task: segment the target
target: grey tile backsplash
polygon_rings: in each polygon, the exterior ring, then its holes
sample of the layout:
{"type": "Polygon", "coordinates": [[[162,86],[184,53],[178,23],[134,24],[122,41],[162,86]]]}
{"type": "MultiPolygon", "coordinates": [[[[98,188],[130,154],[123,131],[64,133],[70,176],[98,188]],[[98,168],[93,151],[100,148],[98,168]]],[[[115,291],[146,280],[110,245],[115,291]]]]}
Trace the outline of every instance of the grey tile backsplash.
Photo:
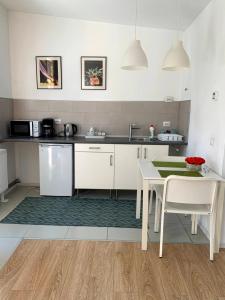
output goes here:
{"type": "MultiPolygon", "coordinates": [[[[131,122],[136,123],[141,129],[136,131],[136,135],[148,135],[148,126],[150,123],[155,125],[158,131],[163,128],[163,121],[171,121],[171,127],[176,129],[187,137],[189,125],[190,105],[190,101],[183,101],[167,103],[160,101],[134,101],[130,102],[120,101],[60,101],[26,100],[13,100],[13,113],[14,119],[42,119],[47,117],[58,118],[62,119],[62,123],[71,122],[78,124],[78,134],[86,134],[87,130],[92,126],[96,127],[97,129],[106,131],[107,134],[116,135],[128,135],[128,124],[131,122]]],[[[62,125],[58,125],[57,131],[62,130],[62,125]]]]}

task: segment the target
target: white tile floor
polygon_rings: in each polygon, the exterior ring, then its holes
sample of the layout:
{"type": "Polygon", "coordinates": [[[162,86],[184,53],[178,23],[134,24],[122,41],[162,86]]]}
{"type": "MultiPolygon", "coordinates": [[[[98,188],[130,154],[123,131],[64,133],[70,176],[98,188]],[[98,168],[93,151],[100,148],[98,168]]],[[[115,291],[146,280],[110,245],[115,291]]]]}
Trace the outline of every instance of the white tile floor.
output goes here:
{"type": "MultiPolygon", "coordinates": [[[[0,224],[0,268],[5,263],[16,248],[22,239],[57,239],[88,240],[95,240],[128,241],[134,242],[141,240],[141,229],[129,228],[118,228],[74,226],[30,225],[6,224],[0,224]]],[[[209,242],[200,229],[197,235],[191,235],[191,225],[190,218],[182,215],[171,215],[173,214],[165,216],[165,242],[190,243],[206,243],[209,242]]],[[[33,187],[18,186],[7,195],[9,202],[7,203],[0,203],[0,220],[2,219],[20,203],[27,196],[40,196],[38,188],[33,187]]],[[[154,233],[153,226],[150,226],[150,237],[152,242],[159,242],[159,233],[154,233]]],[[[135,193],[120,192],[119,198],[124,199],[128,199],[133,198],[135,201],[135,193]]],[[[80,193],[80,197],[95,196],[101,197],[102,193],[98,192],[94,193],[89,191],[87,192],[80,193]]],[[[154,215],[150,215],[150,225],[154,223],[154,215]]],[[[109,195],[107,191],[104,197],[109,195]]]]}
{"type": "Polygon", "coordinates": [[[68,226],[62,226],[42,225],[28,225],[27,231],[26,232],[24,236],[24,239],[64,239],[68,231],[68,226]]]}
{"type": "Polygon", "coordinates": [[[65,236],[66,239],[79,240],[107,240],[108,230],[108,228],[106,227],[95,227],[77,226],[68,226],[68,230],[65,236]]]}
{"type": "Polygon", "coordinates": [[[109,227],[108,230],[108,240],[116,241],[120,240],[125,241],[131,241],[135,242],[136,241],[140,241],[141,239],[141,231],[140,229],[132,228],[117,228],[109,227]]]}

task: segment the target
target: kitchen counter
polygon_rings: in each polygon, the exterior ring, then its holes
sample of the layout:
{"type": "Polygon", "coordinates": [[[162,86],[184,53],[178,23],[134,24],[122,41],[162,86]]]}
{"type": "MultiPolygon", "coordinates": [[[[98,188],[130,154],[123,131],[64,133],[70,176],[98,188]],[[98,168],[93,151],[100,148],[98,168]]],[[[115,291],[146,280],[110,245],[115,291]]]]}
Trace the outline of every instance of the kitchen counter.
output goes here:
{"type": "Polygon", "coordinates": [[[68,137],[70,138],[62,137],[45,138],[41,137],[40,138],[24,137],[10,137],[1,139],[0,142],[22,142],[43,143],[57,143],[55,144],[61,143],[65,144],[80,143],[101,144],[131,144],[152,145],[172,145],[176,146],[180,145],[180,146],[189,144],[185,141],[179,142],[178,140],[177,142],[171,141],[164,141],[156,140],[150,141],[146,139],[140,137],[136,137],[129,141],[128,137],[107,137],[104,139],[88,139],[84,137],[81,137],[77,136],[75,137],[68,137]]]}

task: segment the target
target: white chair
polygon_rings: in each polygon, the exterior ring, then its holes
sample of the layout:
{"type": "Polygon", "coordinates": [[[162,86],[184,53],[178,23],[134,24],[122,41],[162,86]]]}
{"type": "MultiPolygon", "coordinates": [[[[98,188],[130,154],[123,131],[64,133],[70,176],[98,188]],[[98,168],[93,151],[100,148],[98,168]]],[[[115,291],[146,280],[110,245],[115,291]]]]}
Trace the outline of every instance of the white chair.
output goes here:
{"type": "Polygon", "coordinates": [[[160,240],[160,244],[159,257],[162,257],[163,247],[164,219],[164,213],[175,213],[197,215],[208,215],[210,218],[210,260],[213,261],[214,245],[215,223],[215,202],[217,190],[217,186],[218,182],[214,179],[198,177],[191,177],[177,176],[171,175],[166,179],[163,192],[161,220],[160,240]]]}
{"type": "MultiPolygon", "coordinates": [[[[153,191],[154,191],[156,195],[155,204],[155,217],[154,228],[154,232],[159,232],[160,217],[161,213],[161,209],[163,194],[163,189],[164,185],[154,185],[153,187],[153,191]]],[[[160,157],[159,161],[172,162],[185,162],[185,158],[187,157],[175,156],[168,156],[164,157],[160,157]]],[[[191,233],[193,234],[197,234],[198,222],[198,214],[197,216],[196,214],[191,216],[192,226],[191,233]]]]}
{"type": "MultiPolygon", "coordinates": [[[[187,157],[177,156],[158,156],[160,157],[156,157],[151,161],[155,161],[172,162],[185,162],[185,158],[187,157]]],[[[159,185],[154,185],[150,187],[149,188],[149,214],[153,213],[152,212],[153,193],[154,191],[156,195],[156,203],[157,201],[157,199],[160,194],[157,197],[157,193],[159,185]]],[[[141,204],[140,203],[136,203],[136,216],[138,216],[140,217],[141,204]]],[[[157,207],[157,203],[156,204],[157,207]]]]}
{"type": "MultiPolygon", "coordinates": [[[[163,156],[159,157],[154,157],[156,158],[152,161],[172,162],[185,162],[185,158],[187,157],[179,156],[163,156]]],[[[152,191],[155,192],[156,196],[156,203],[157,201],[157,193],[159,189],[162,190],[162,186],[164,185],[154,185],[151,192],[152,194],[152,191]]],[[[153,195],[151,194],[149,202],[149,214],[151,214],[152,210],[152,203],[153,195]]],[[[156,205],[157,207],[157,202],[156,205]]]]}

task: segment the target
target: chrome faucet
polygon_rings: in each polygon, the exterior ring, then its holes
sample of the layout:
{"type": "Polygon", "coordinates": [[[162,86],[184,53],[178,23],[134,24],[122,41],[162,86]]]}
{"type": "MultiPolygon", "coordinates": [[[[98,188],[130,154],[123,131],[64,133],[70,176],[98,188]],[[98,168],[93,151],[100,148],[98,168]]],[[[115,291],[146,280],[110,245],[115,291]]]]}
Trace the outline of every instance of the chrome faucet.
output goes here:
{"type": "Polygon", "coordinates": [[[140,129],[140,128],[135,126],[137,125],[133,123],[130,123],[129,126],[129,141],[131,141],[132,140],[133,132],[134,129],[140,129]]]}

